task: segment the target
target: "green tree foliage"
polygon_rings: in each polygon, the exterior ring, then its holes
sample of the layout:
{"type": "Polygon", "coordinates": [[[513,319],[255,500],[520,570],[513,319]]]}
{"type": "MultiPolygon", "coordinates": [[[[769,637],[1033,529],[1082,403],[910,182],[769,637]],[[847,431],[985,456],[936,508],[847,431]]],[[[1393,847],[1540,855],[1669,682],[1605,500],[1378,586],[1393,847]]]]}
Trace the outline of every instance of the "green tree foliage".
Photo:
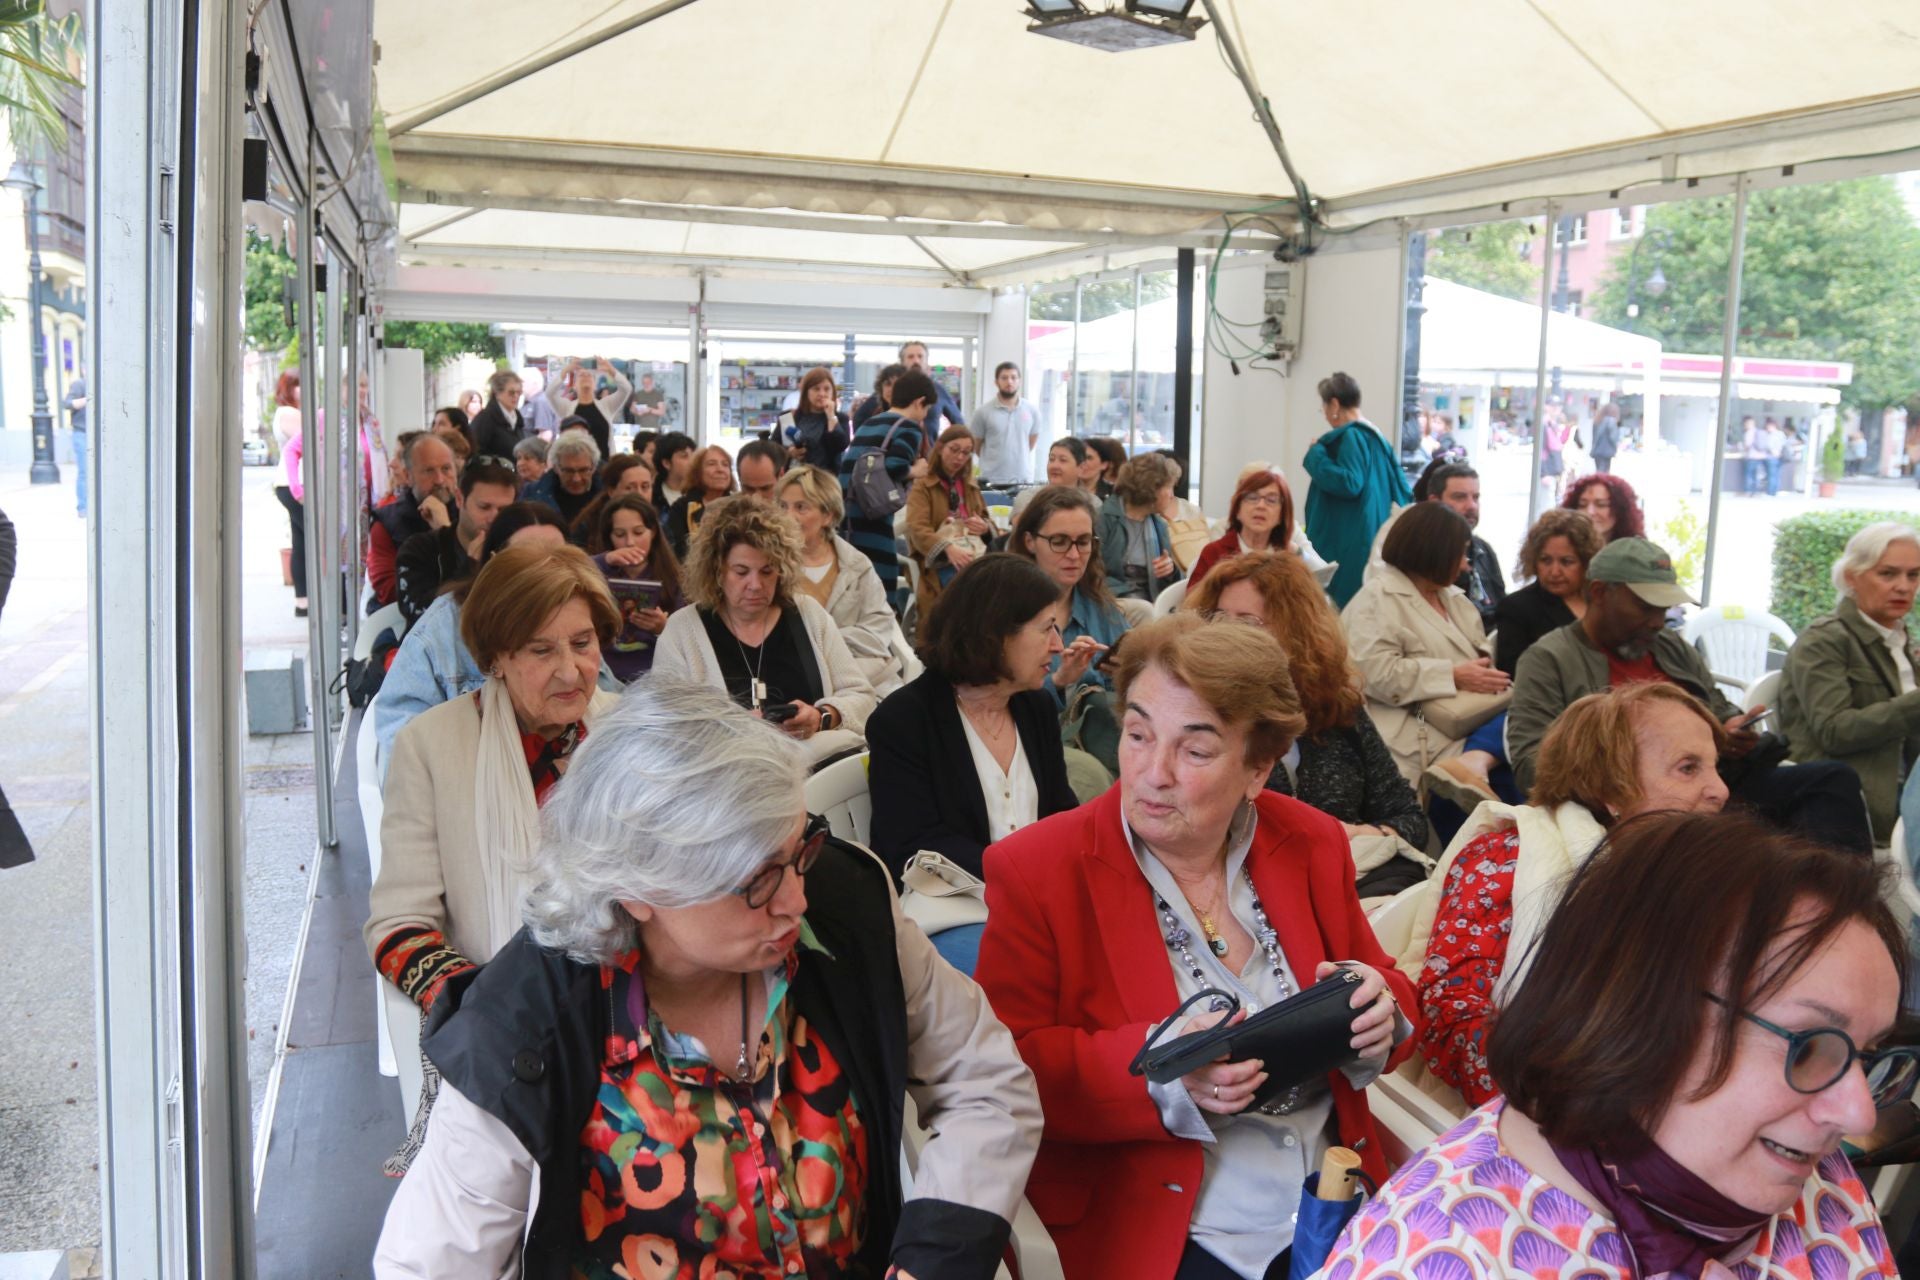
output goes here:
{"type": "Polygon", "coordinates": [[[1911,521],[1911,512],[1856,509],[1823,509],[1782,520],[1776,524],[1772,564],[1772,611],[1799,632],[1836,605],[1836,593],[1831,580],[1831,567],[1853,535],[1870,524],[1888,521],[1905,523],[1911,521]]]}
{"type": "MultiPolygon", "coordinates": [[[[1890,178],[1879,177],[1835,183],[1786,187],[1753,194],[1749,203],[1737,350],[1743,355],[1842,360],[1854,364],[1854,383],[1843,390],[1845,404],[1865,411],[1902,404],[1920,392],[1920,233],[1890,178]]],[[[1593,319],[1658,337],[1670,351],[1720,350],[1732,229],[1732,200],[1720,198],[1658,205],[1648,210],[1648,232],[1666,231],[1672,240],[1664,249],[1656,238],[1644,245],[1636,268],[1627,253],[1617,256],[1590,301],[1593,319]],[[1659,298],[1650,298],[1643,286],[1656,261],[1669,286],[1659,298]],[[1628,269],[1636,272],[1638,319],[1627,318],[1628,269]]]]}
{"type": "Polygon", "coordinates": [[[288,318],[287,291],[297,269],[294,260],[279,243],[249,228],[246,233],[244,298],[245,306],[244,338],[248,347],[264,353],[282,353],[284,364],[295,344],[297,331],[288,318]]]}
{"type": "Polygon", "coordinates": [[[384,329],[386,346],[421,350],[427,370],[435,370],[463,355],[473,355],[496,361],[505,359],[505,341],[491,332],[487,325],[440,322],[389,322],[384,329]]]}
{"type": "Polygon", "coordinates": [[[1443,229],[1427,236],[1427,275],[1512,299],[1537,301],[1540,281],[1539,269],[1524,255],[1530,236],[1527,222],[1519,220],[1443,229]]]}
{"type": "Polygon", "coordinates": [[[84,40],[77,12],[57,21],[46,16],[44,0],[0,0],[0,109],[17,152],[26,153],[65,146],[66,126],[60,107],[65,92],[82,84],[78,73],[83,64],[84,40]]]}
{"type": "MultiPolygon", "coordinates": [[[[1089,282],[1082,289],[1080,318],[1084,322],[1100,319],[1130,309],[1133,304],[1133,284],[1130,278],[1089,282]]],[[[1074,291],[1070,288],[1035,294],[1030,303],[1030,319],[1071,322],[1074,318],[1074,291]]],[[[1145,272],[1141,279],[1140,301],[1143,306],[1172,296],[1176,285],[1173,271],[1145,272]]]]}

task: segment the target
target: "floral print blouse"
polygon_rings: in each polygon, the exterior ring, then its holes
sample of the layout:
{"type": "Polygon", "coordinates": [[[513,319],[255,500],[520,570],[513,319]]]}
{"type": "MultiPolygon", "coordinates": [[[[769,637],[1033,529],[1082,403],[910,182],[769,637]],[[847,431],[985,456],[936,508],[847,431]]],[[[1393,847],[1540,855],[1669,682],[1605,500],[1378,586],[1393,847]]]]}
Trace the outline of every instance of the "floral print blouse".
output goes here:
{"type": "Polygon", "coordinates": [[[1471,1106],[1484,1103],[1496,1094],[1485,1055],[1494,988],[1503,968],[1512,929],[1512,899],[1519,848],[1519,832],[1512,828],[1488,832],[1470,842],[1456,854],[1443,884],[1424,963],[1415,981],[1422,1017],[1418,1051],[1432,1074],[1459,1090],[1471,1106]]]}
{"type": "MultiPolygon", "coordinates": [[[[572,1270],[580,1280],[770,1280],[774,1277],[839,1277],[848,1271],[863,1241],[869,1142],[846,1078],[833,1055],[786,998],[798,955],[768,975],[768,1011],[747,1086],[721,1075],[697,1040],[672,1033],[648,1007],[636,971],[640,955],[632,951],[601,971],[613,1014],[596,1105],[581,1138],[583,1249],[572,1270]]],[[[820,949],[803,921],[800,946],[820,949]]]]}
{"type": "MultiPolygon", "coordinates": [[[[1482,1277],[1528,1277],[1534,1280],[1631,1280],[1625,1245],[1609,1219],[1535,1175],[1500,1144],[1497,1127],[1506,1102],[1499,1098],[1477,1110],[1403,1166],[1343,1231],[1317,1280],[1478,1280],[1482,1277]]],[[[1703,1280],[1861,1280],[1897,1276],[1883,1228],[1865,1186],[1843,1154],[1836,1152],[1820,1163],[1797,1204],[1764,1226],[1749,1254],[1731,1267],[1710,1263],[1703,1280]]]]}

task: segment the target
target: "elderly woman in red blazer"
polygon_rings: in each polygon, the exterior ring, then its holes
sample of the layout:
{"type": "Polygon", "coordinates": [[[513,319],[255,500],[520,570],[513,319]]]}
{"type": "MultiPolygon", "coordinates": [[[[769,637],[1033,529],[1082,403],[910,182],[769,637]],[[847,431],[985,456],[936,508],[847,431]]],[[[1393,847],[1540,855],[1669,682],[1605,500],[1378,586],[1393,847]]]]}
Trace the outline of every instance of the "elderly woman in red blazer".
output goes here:
{"type": "MultiPolygon", "coordinates": [[[[1046,1126],[1027,1194],[1060,1249],[1068,1280],[1222,1280],[1285,1276],[1301,1185],[1330,1144],[1355,1148],[1376,1180],[1386,1172],[1362,1089],[1411,1049],[1413,990],[1377,943],[1359,907],[1345,833],[1335,820],[1264,786],[1304,723],[1282,648],[1265,630],[1179,613],[1130,632],[1122,649],[1116,681],[1123,712],[1119,785],[1086,806],[1047,818],[988,848],[985,860],[989,913],[976,976],[1038,1079],[1046,1126]],[[1356,972],[1348,1065],[1254,1107],[1251,1100],[1268,1078],[1258,1061],[1216,1062],[1163,1086],[1127,1071],[1151,1029],[1204,987],[1232,992],[1250,1014],[1335,973],[1337,961],[1356,972]]],[[[1210,1027],[1220,1019],[1202,1000],[1183,1029],[1210,1027]]]]}

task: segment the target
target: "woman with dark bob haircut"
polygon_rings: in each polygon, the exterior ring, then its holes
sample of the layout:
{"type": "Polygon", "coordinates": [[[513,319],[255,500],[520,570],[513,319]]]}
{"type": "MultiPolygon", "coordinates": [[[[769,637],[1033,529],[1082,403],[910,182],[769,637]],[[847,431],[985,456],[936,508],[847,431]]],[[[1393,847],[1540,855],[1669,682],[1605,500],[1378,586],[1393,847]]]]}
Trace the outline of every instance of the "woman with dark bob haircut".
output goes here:
{"type": "MultiPolygon", "coordinates": [[[[927,670],[885,699],[868,720],[873,847],[897,876],[915,852],[930,849],[979,876],[986,846],[1043,817],[1072,808],[1078,803],[1068,781],[1056,703],[1042,688],[1062,647],[1061,630],[1066,608],[1060,585],[1030,560],[1008,553],[992,553],[963,569],[934,602],[922,654],[927,670]]],[[[979,931],[975,926],[963,940],[937,934],[935,944],[970,973],[979,931]]]]}
{"type": "MultiPolygon", "coordinates": [[[[1423,774],[1438,762],[1463,756],[1467,738],[1440,731],[1427,704],[1465,694],[1503,695],[1511,683],[1507,674],[1496,669],[1478,610],[1456,583],[1468,555],[1471,532],[1465,520],[1440,502],[1424,502],[1409,507],[1395,519],[1382,546],[1383,567],[1351,600],[1342,613],[1354,661],[1362,673],[1371,717],[1408,782],[1418,788],[1423,774]]],[[[1498,762],[1486,751],[1473,751],[1463,763],[1483,782],[1498,762]]],[[[1494,707],[1478,718],[1483,723],[1503,708],[1494,707]]]]}
{"type": "Polygon", "coordinates": [[[1656,814],[1623,823],[1575,877],[1548,924],[1526,980],[1495,1023],[1489,1057],[1499,1096],[1405,1163],[1347,1229],[1322,1275],[1444,1275],[1462,1280],[1523,1274],[1864,1277],[1896,1274],[1877,1210],[1841,1149],[1842,1136],[1872,1129],[1877,1109],[1909,1098],[1917,1072],[1914,1048],[1885,1048],[1901,1004],[1906,948],[1874,864],[1730,815],[1656,814]],[[1445,1271],[1410,1264],[1413,1252],[1447,1260],[1445,1271]]]}

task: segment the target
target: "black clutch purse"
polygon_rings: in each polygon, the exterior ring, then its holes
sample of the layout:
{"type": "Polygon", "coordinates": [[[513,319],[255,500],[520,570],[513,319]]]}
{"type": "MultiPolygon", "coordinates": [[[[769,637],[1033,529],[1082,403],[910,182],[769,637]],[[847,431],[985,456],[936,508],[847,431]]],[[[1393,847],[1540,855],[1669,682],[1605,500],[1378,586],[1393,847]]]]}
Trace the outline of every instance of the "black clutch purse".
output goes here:
{"type": "Polygon", "coordinates": [[[1351,1047],[1351,1026],[1358,1012],[1349,1005],[1361,976],[1344,968],[1294,996],[1266,1008],[1237,1024],[1194,1032],[1160,1044],[1160,1039],[1199,1000],[1213,996],[1228,1002],[1221,1021],[1231,1017],[1240,1004],[1234,995],[1211,987],[1193,995],[1151,1033],[1129,1067],[1130,1073],[1163,1085],[1223,1057],[1230,1061],[1260,1059],[1269,1078],[1251,1101],[1256,1108],[1295,1087],[1358,1059],[1351,1047]]]}

